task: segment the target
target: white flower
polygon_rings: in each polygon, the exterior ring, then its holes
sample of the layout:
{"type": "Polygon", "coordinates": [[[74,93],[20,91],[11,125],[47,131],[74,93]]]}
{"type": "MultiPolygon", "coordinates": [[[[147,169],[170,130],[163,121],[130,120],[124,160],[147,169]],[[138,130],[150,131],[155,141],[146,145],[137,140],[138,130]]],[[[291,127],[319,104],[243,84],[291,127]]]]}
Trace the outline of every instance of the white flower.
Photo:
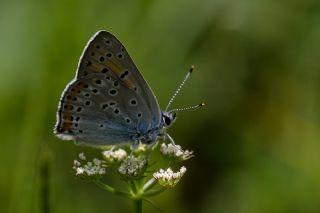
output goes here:
{"type": "Polygon", "coordinates": [[[127,156],[127,152],[124,150],[120,148],[114,151],[113,149],[105,151],[102,153],[105,160],[110,163],[115,162],[120,162],[124,160],[127,156]]]}
{"type": "Polygon", "coordinates": [[[96,158],[94,158],[93,161],[94,164],[98,166],[101,164],[101,160],[100,160],[96,158]]]}
{"type": "Polygon", "coordinates": [[[77,169],[76,167],[76,175],[80,175],[84,173],[84,169],[82,167],[78,167],[77,169]]]}
{"type": "Polygon", "coordinates": [[[98,172],[99,175],[102,175],[106,173],[105,169],[103,168],[101,168],[98,172]]]}
{"type": "Polygon", "coordinates": [[[161,154],[165,155],[166,156],[176,158],[180,160],[186,160],[192,157],[193,157],[193,151],[186,150],[184,151],[180,145],[176,145],[171,143],[167,145],[168,144],[162,143],[160,149],[161,154]]]}
{"type": "Polygon", "coordinates": [[[94,163],[90,162],[87,162],[87,164],[83,166],[84,170],[84,174],[85,172],[88,176],[101,175],[106,173],[105,170],[106,169],[100,166],[102,165],[98,164],[98,165],[94,163]]]}
{"type": "Polygon", "coordinates": [[[78,160],[74,160],[74,166],[79,167],[81,164],[78,160]]]}
{"type": "Polygon", "coordinates": [[[147,166],[147,161],[145,158],[130,156],[123,161],[118,169],[118,172],[125,178],[130,179],[134,179],[143,176],[146,168],[147,166]]]}
{"type": "Polygon", "coordinates": [[[83,152],[79,154],[78,157],[82,160],[86,160],[86,158],[83,152]]]}
{"type": "MultiPolygon", "coordinates": [[[[102,175],[106,173],[106,171],[102,164],[102,161],[98,159],[94,158],[96,159],[93,159],[93,162],[88,161],[85,165],[81,165],[83,164],[79,161],[78,160],[74,160],[73,169],[74,169],[77,176],[97,176],[102,175]]],[[[84,161],[86,159],[83,153],[80,153],[79,156],[80,159],[84,161]]]]}
{"type": "Polygon", "coordinates": [[[159,184],[165,187],[172,187],[176,185],[180,180],[185,173],[186,171],[186,167],[182,166],[178,172],[172,172],[174,171],[170,168],[169,167],[166,171],[162,169],[161,169],[157,172],[153,173],[153,177],[157,180],[158,180],[159,184]]]}
{"type": "Polygon", "coordinates": [[[119,150],[114,151],[114,158],[115,158],[119,161],[123,160],[127,155],[127,152],[126,151],[122,149],[117,149],[119,150]]]}
{"type": "Polygon", "coordinates": [[[139,155],[143,155],[148,149],[148,145],[144,144],[140,142],[138,146],[134,147],[134,153],[139,156],[139,155]]]}

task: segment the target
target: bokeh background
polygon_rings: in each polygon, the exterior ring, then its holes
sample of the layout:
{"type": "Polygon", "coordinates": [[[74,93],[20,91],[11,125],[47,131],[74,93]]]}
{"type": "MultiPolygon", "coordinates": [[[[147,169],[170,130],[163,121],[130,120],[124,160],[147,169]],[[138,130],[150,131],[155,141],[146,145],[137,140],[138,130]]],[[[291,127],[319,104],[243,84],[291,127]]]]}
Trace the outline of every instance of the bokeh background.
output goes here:
{"type": "MultiPolygon", "coordinates": [[[[242,213],[269,212],[320,212],[320,103],[320,2],[316,0],[253,0],[202,0],[196,1],[176,0],[103,1],[67,0],[1,0],[0,5],[0,108],[1,123],[0,174],[0,212],[42,212],[46,208],[51,212],[128,212],[133,207],[129,201],[103,191],[94,185],[75,178],[72,172],[72,162],[79,152],[100,152],[57,139],[52,133],[59,97],[66,84],[73,78],[80,55],[88,39],[98,30],[105,29],[112,32],[124,43],[136,64],[153,89],[162,107],[164,107],[191,64],[197,66],[194,74],[174,103],[174,107],[193,105],[205,101],[208,105],[200,110],[179,113],[178,122],[168,131],[179,145],[195,151],[196,157],[185,163],[189,171],[175,189],[168,191],[153,199],[164,212],[242,213]],[[44,199],[49,199],[49,206],[43,206],[44,199]]],[[[145,212],[159,211],[146,203],[145,212]]]]}

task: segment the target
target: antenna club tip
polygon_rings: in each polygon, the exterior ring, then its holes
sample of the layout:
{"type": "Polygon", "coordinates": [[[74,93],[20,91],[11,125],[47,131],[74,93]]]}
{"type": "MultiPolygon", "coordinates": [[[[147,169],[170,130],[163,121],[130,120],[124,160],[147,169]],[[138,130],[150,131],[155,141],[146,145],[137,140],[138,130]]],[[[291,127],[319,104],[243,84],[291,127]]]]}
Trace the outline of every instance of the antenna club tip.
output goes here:
{"type": "Polygon", "coordinates": [[[194,65],[191,65],[189,72],[190,73],[192,73],[195,67],[194,65]]]}

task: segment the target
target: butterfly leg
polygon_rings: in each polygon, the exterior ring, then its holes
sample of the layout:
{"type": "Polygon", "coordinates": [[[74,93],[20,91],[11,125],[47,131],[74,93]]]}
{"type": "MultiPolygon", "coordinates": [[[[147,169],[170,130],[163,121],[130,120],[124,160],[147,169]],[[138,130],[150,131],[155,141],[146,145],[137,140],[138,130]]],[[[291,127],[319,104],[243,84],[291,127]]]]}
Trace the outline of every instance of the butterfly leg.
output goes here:
{"type": "Polygon", "coordinates": [[[176,145],[172,137],[167,133],[165,134],[166,138],[168,138],[171,144],[172,143],[174,145],[176,145]]]}
{"type": "Polygon", "coordinates": [[[175,143],[172,137],[167,133],[164,135],[169,139],[170,143],[171,143],[178,149],[182,152],[184,152],[181,147],[181,146],[175,144],[175,143]]]}
{"type": "Polygon", "coordinates": [[[133,144],[132,143],[131,148],[130,157],[132,157],[134,152],[138,147],[140,143],[140,140],[135,140],[133,144]]]}

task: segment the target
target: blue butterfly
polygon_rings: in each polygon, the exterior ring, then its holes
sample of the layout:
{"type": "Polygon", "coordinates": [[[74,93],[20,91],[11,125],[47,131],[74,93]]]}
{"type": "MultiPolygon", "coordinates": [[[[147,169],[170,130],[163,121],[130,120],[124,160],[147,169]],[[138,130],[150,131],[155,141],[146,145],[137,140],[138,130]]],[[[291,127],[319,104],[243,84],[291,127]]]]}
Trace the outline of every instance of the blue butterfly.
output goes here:
{"type": "MultiPolygon", "coordinates": [[[[107,31],[98,31],[90,40],[84,50],[79,62],[75,78],[67,85],[61,97],[57,114],[57,122],[54,129],[54,133],[60,138],[66,140],[73,140],[78,144],[93,146],[113,145],[123,143],[128,143],[135,144],[139,142],[151,144],[162,138],[167,138],[174,143],[172,139],[165,130],[176,120],[176,112],[182,109],[167,111],[170,104],[192,72],[193,68],[191,68],[186,77],[170,101],[165,111],[161,111],[156,98],[151,89],[133,62],[125,48],[117,38],[107,31]]],[[[194,108],[204,105],[200,104],[190,108],[194,108]]]]}

